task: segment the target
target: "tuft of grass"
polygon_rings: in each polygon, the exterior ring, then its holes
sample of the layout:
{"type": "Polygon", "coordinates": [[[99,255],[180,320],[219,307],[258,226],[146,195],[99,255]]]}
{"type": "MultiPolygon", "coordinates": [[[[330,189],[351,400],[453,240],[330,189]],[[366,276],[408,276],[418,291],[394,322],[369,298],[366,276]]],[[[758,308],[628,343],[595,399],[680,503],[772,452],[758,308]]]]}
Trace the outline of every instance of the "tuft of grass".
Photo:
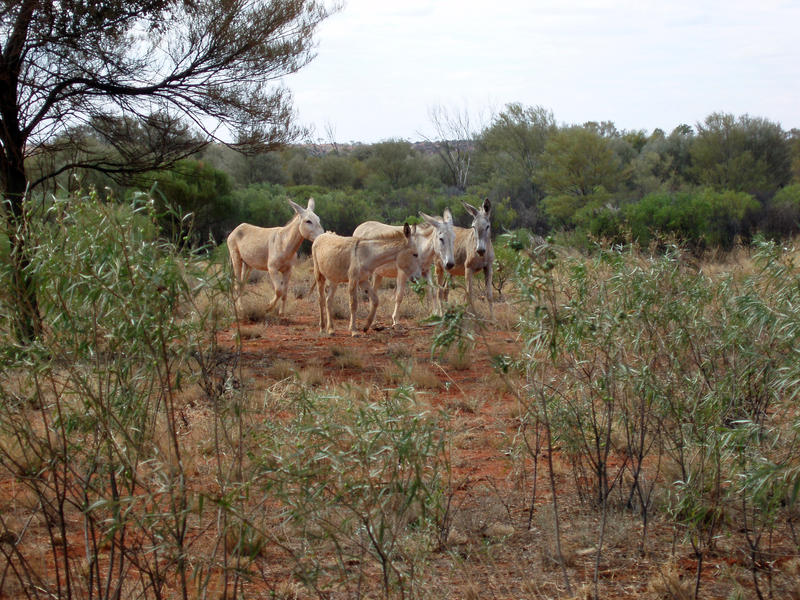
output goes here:
{"type": "Polygon", "coordinates": [[[239,326],[239,336],[241,340],[245,340],[260,339],[265,337],[267,333],[267,326],[263,323],[258,323],[256,324],[239,326]]]}
{"type": "Polygon", "coordinates": [[[322,385],[325,381],[325,371],[321,366],[315,365],[308,365],[299,370],[298,377],[300,381],[304,386],[317,387],[322,385]]]}
{"type": "Polygon", "coordinates": [[[286,379],[297,373],[297,366],[294,361],[287,359],[278,359],[270,365],[267,371],[268,376],[273,379],[279,380],[286,379]]]}
{"type": "Polygon", "coordinates": [[[690,578],[684,579],[678,566],[673,562],[668,562],[663,568],[659,569],[658,573],[648,582],[647,589],[648,594],[655,598],[661,599],[678,600],[693,600],[694,596],[694,581],[690,578]]]}
{"type": "Polygon", "coordinates": [[[399,359],[410,358],[412,355],[412,350],[407,340],[402,342],[389,342],[387,345],[387,354],[394,359],[399,359]]]}
{"type": "Polygon", "coordinates": [[[337,366],[342,369],[349,368],[356,369],[360,369],[364,367],[365,361],[362,355],[352,348],[336,346],[331,346],[329,349],[337,366]]]}
{"type": "Polygon", "coordinates": [[[442,357],[447,365],[456,370],[467,370],[471,368],[473,364],[472,356],[470,351],[462,347],[449,347],[442,357]]]}
{"type": "Polygon", "coordinates": [[[436,390],[442,388],[443,384],[438,375],[428,364],[422,364],[418,363],[412,365],[410,371],[410,381],[415,388],[436,390]]]}
{"type": "Polygon", "coordinates": [[[417,362],[412,359],[403,361],[395,361],[394,365],[385,368],[384,373],[384,379],[387,384],[396,386],[403,385],[410,385],[416,389],[438,390],[445,386],[436,371],[427,364],[417,362]]]}
{"type": "Polygon", "coordinates": [[[238,319],[253,322],[263,322],[267,324],[277,322],[277,316],[271,313],[266,310],[270,296],[256,292],[252,290],[245,290],[239,299],[238,304],[238,319]]]}

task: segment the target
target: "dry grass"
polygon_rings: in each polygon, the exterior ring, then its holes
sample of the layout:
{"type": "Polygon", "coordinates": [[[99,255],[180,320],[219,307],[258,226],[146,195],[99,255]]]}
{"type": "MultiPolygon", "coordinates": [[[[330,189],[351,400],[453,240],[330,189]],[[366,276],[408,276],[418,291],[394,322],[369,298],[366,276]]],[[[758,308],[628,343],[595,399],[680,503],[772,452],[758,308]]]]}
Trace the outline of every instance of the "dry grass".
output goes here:
{"type": "MultiPolygon", "coordinates": [[[[576,500],[572,467],[556,452],[554,467],[559,496],[564,559],[572,582],[572,595],[565,592],[555,545],[554,522],[543,457],[539,465],[539,479],[532,532],[526,529],[532,482],[529,457],[517,448],[518,456],[510,456],[519,421],[525,410],[508,391],[525,383],[498,376],[491,368],[488,354],[501,353],[516,322],[516,306],[496,302],[494,322],[487,324],[486,337],[497,346],[479,342],[460,357],[453,349],[440,364],[429,364],[431,328],[419,328],[400,338],[385,336],[334,345],[336,341],[303,332],[295,337],[305,345],[286,356],[269,344],[275,337],[269,326],[276,318],[259,312],[273,295],[270,285],[259,278],[247,287],[255,323],[240,326],[241,339],[249,342],[249,365],[241,369],[242,418],[246,428],[257,431],[264,421],[281,424],[294,416],[301,387],[324,388],[315,393],[356,399],[361,402],[379,402],[393,392],[385,388],[408,384],[418,391],[416,411],[444,410],[450,417],[449,457],[453,480],[444,491],[453,494],[452,520],[444,551],[431,554],[419,598],[591,598],[594,554],[598,539],[599,511],[576,500]],[[361,370],[357,385],[339,373],[343,369],[361,370]],[[339,371],[326,372],[320,364],[331,357],[339,371]]],[[[695,584],[691,568],[691,549],[679,541],[673,549],[671,532],[652,530],[648,543],[649,554],[643,557],[635,551],[640,537],[639,521],[629,513],[610,514],[603,547],[600,597],[612,599],[681,600],[692,598],[695,584]]],[[[226,450],[214,443],[215,409],[197,390],[188,390],[179,397],[184,468],[199,489],[214,479],[217,452],[227,460],[226,450]]],[[[256,532],[230,528],[218,542],[235,556],[258,556],[258,567],[271,574],[252,595],[291,599],[312,597],[256,532]]],[[[742,549],[733,542],[719,544],[712,569],[719,586],[714,588],[704,579],[700,597],[753,598],[749,571],[740,564],[728,566],[724,559],[739,557],[742,549]]],[[[27,527],[25,516],[39,509],[34,495],[24,487],[6,488],[12,494],[0,497],[0,509],[8,532],[16,533],[27,527]]],[[[800,558],[775,563],[776,597],[800,600],[800,558]]],[[[316,311],[316,297],[309,298],[310,260],[297,266],[288,309],[316,311]]],[[[746,254],[700,267],[710,275],[752,269],[746,254]]],[[[428,309],[412,294],[407,294],[400,317],[411,320],[427,317],[428,309]]],[[[40,403],[32,401],[20,374],[20,383],[4,387],[20,397],[20,409],[35,415],[40,403]]],[[[39,535],[44,566],[46,557],[42,522],[32,521],[25,544],[39,535]]],[[[363,597],[380,597],[378,578],[357,591],[363,597]]],[[[381,293],[381,308],[388,321],[394,299],[386,288],[381,293]]],[[[677,465],[663,461],[660,476],[667,481],[677,477],[677,465]]],[[[257,507],[265,513],[262,531],[275,524],[273,506],[257,507]]],[[[24,595],[25,590],[8,579],[2,591],[5,595],[24,595]]],[[[341,288],[337,296],[343,318],[350,316],[341,288]]],[[[23,452],[4,439],[0,440],[16,459],[23,452]]],[[[257,451],[257,439],[242,444],[244,452],[257,451]]],[[[476,297],[479,315],[485,316],[485,300],[476,297]]],[[[170,457],[169,444],[159,444],[161,457],[170,457]]],[[[219,404],[224,411],[229,398],[224,397],[219,404]]],[[[454,290],[455,299],[460,299],[461,290],[454,290]]],[[[293,324],[280,323],[284,330],[293,324]]]]}
{"type": "Polygon", "coordinates": [[[443,355],[444,363],[451,368],[458,371],[467,370],[471,368],[474,363],[472,356],[473,349],[460,349],[455,346],[451,346],[443,355]]]}
{"type": "Polygon", "coordinates": [[[268,323],[277,318],[274,313],[267,312],[266,308],[273,297],[271,287],[268,283],[264,285],[269,287],[268,294],[260,287],[248,286],[243,291],[238,301],[237,312],[239,319],[252,322],[264,322],[268,323]]]}
{"type": "Polygon", "coordinates": [[[694,600],[694,593],[695,583],[693,579],[686,578],[677,566],[674,561],[669,561],[663,565],[647,584],[647,595],[655,600],[694,600]]]}
{"type": "Polygon", "coordinates": [[[440,376],[440,371],[433,369],[429,364],[411,360],[397,360],[394,365],[389,366],[384,369],[383,374],[384,381],[388,384],[397,386],[407,384],[409,384],[416,389],[433,390],[438,390],[444,387],[444,383],[440,376]]]}
{"type": "Polygon", "coordinates": [[[401,342],[389,342],[387,345],[387,353],[390,358],[394,360],[408,359],[413,356],[413,347],[409,345],[405,340],[401,342]]]}
{"type": "Polygon", "coordinates": [[[505,301],[501,302],[495,303],[493,308],[494,318],[492,325],[492,329],[497,329],[511,331],[516,327],[519,314],[516,306],[509,302],[505,301]]]}
{"type": "Polygon", "coordinates": [[[365,358],[355,349],[347,347],[332,346],[329,348],[332,356],[337,367],[341,369],[360,369],[364,367],[365,363],[365,358]]]}
{"type": "Polygon", "coordinates": [[[270,365],[267,371],[267,376],[272,379],[281,380],[294,376],[298,370],[296,363],[289,359],[278,359],[270,365]]]}
{"type": "Polygon", "coordinates": [[[324,384],[326,379],[325,369],[318,365],[307,365],[300,370],[298,374],[298,378],[301,384],[310,387],[318,387],[324,384]]]}
{"type": "Polygon", "coordinates": [[[265,323],[259,323],[257,324],[250,324],[240,325],[239,330],[239,335],[241,340],[250,340],[263,338],[268,334],[268,325],[265,323]]]}
{"type": "Polygon", "coordinates": [[[415,388],[423,389],[436,390],[445,386],[440,378],[440,374],[427,363],[416,363],[411,366],[410,373],[410,381],[415,388]]]}

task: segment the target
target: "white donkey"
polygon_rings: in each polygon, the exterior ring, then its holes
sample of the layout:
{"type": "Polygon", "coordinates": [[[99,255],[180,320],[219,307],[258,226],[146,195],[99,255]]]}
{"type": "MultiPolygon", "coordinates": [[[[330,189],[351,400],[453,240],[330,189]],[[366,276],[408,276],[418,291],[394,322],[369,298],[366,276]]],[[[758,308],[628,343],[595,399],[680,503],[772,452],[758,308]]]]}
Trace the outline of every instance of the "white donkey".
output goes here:
{"type": "MultiPolygon", "coordinates": [[[[470,228],[454,227],[455,232],[454,259],[455,265],[449,270],[452,275],[464,275],[466,280],[466,296],[469,307],[474,310],[472,298],[472,281],[474,273],[483,270],[485,280],[486,296],[489,309],[490,318],[493,318],[492,293],[492,281],[494,254],[491,238],[491,203],[487,197],[479,210],[466,202],[462,202],[466,210],[474,218],[470,228]]],[[[437,262],[437,273],[442,302],[447,300],[448,289],[443,284],[445,275],[441,264],[437,262]]]]}
{"type": "MultiPolygon", "coordinates": [[[[431,268],[435,258],[449,270],[454,266],[454,243],[455,237],[452,214],[446,207],[442,218],[435,217],[419,212],[425,223],[417,227],[416,236],[422,275],[427,278],[434,304],[434,313],[441,314],[441,304],[433,282],[433,269],[431,268]]],[[[409,274],[398,261],[389,263],[375,269],[372,286],[377,289],[383,277],[397,278],[392,324],[396,326],[398,322],[399,308],[403,298],[409,274]]],[[[353,233],[353,237],[376,238],[401,230],[401,226],[388,225],[374,221],[368,221],[358,226],[353,233]]]]}
{"type": "Polygon", "coordinates": [[[252,269],[267,271],[274,289],[275,296],[266,309],[270,312],[282,300],[279,314],[283,315],[285,311],[291,269],[296,261],[296,254],[303,240],[313,241],[324,232],[318,216],[314,213],[315,203],[314,199],[310,198],[306,209],[291,200],[287,200],[296,213],[288,223],[282,227],[264,228],[249,224],[243,223],[236,227],[226,239],[232,264],[238,297],[252,269]]]}
{"type": "Polygon", "coordinates": [[[405,268],[415,278],[420,276],[419,256],[411,227],[406,223],[402,230],[381,238],[369,239],[341,236],[334,233],[324,233],[317,238],[312,245],[312,254],[315,278],[319,295],[320,331],[334,332],[331,310],[333,298],[338,285],[344,282],[348,283],[350,318],[349,330],[353,336],[357,335],[356,324],[356,316],[359,288],[365,289],[372,305],[363,331],[367,331],[373,322],[378,305],[378,297],[371,285],[370,280],[375,269],[384,264],[400,260],[405,268]],[[325,289],[326,280],[329,285],[326,294],[325,289]]]}

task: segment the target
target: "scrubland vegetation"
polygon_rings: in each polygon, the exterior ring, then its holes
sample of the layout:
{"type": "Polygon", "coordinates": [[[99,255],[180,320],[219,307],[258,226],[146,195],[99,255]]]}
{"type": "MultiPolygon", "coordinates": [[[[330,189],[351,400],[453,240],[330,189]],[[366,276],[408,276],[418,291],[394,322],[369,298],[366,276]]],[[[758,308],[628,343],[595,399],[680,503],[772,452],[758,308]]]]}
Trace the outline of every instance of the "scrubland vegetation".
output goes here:
{"type": "MultiPolygon", "coordinates": [[[[178,214],[164,215],[147,194],[126,205],[106,202],[91,194],[47,203],[26,232],[45,331],[29,346],[13,340],[9,293],[4,285],[0,404],[0,596],[33,598],[312,597],[705,598],[798,597],[797,501],[800,484],[797,412],[800,284],[794,247],[759,240],[708,260],[661,239],[646,248],[599,243],[588,253],[515,233],[496,241],[506,278],[497,321],[490,323],[455,304],[428,328],[416,324],[426,310],[408,319],[414,336],[393,341],[377,332],[349,347],[333,345],[329,368],[289,360],[290,344],[315,344],[313,302],[295,297],[289,321],[249,325],[233,312],[228,266],[190,243],[178,214]],[[243,351],[249,340],[269,339],[278,328],[295,331],[280,353],[243,351]],[[373,365],[382,351],[391,367],[380,371],[373,365]],[[335,375],[371,371],[367,381],[335,375]]],[[[310,281],[301,266],[296,287],[306,292],[310,281]]]]}
{"type": "Polygon", "coordinates": [[[663,131],[620,131],[610,122],[559,124],[545,107],[509,104],[479,127],[442,107],[430,111],[437,139],[366,144],[313,140],[295,123],[288,89],[272,85],[312,60],[316,27],[341,6],[302,0],[251,2],[110,0],[102,3],[10,2],[0,16],[5,41],[0,70],[0,185],[0,556],[0,598],[139,599],[194,598],[800,598],[798,356],[800,284],[793,241],[800,232],[800,133],[759,117],[712,113],[703,122],[663,131]],[[308,261],[297,266],[288,318],[265,314],[264,285],[252,283],[238,308],[232,301],[230,267],[220,243],[237,224],[282,225],[291,217],[287,197],[304,205],[313,195],[324,228],[346,235],[368,218],[395,223],[450,209],[461,226],[463,204],[491,200],[496,252],[494,319],[467,311],[456,292],[443,316],[430,320],[423,292],[404,303],[401,328],[380,328],[361,338],[320,336],[316,331],[308,261]]]}
{"type": "Polygon", "coordinates": [[[778,124],[762,118],[714,112],[701,123],[677,126],[671,131],[620,131],[610,122],[560,126],[547,108],[509,104],[480,129],[463,133],[464,139],[413,143],[400,139],[371,144],[309,143],[247,158],[217,143],[166,171],[142,174],[122,187],[109,179],[81,169],[54,179],[51,190],[92,187],[121,199],[136,189],[147,192],[156,185],[156,196],[194,215],[198,240],[220,240],[241,221],[267,226],[283,225],[291,215],[285,197],[303,204],[312,195],[317,201],[320,217],[325,228],[347,236],[361,222],[372,219],[395,223],[416,219],[419,210],[438,215],[449,206],[458,220],[464,215],[461,199],[476,205],[487,197],[492,201],[495,232],[523,228],[540,235],[557,234],[565,245],[587,248],[589,236],[624,241],[632,238],[644,247],[658,235],[672,235],[697,252],[718,247],[730,250],[738,239],[748,241],[759,233],[774,239],[797,235],[800,216],[800,139],[796,130],[786,131],[778,124]]]}

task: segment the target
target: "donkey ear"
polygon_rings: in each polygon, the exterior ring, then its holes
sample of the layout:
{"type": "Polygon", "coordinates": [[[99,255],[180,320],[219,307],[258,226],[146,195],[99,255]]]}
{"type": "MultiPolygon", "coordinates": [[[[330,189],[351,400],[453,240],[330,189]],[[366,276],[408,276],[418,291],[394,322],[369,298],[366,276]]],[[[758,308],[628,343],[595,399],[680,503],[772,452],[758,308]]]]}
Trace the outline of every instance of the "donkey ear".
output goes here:
{"type": "Polygon", "coordinates": [[[302,213],[305,209],[290,199],[288,201],[290,205],[297,214],[298,214],[302,213]]]}
{"type": "Polygon", "coordinates": [[[464,201],[462,201],[462,203],[467,212],[473,217],[477,216],[478,210],[476,208],[464,201]]]}
{"type": "Polygon", "coordinates": [[[490,214],[491,210],[491,203],[487,196],[487,198],[484,201],[483,205],[483,209],[487,216],[490,214]]]}
{"type": "Polygon", "coordinates": [[[409,238],[411,235],[411,229],[407,221],[406,223],[405,221],[403,230],[405,238],[409,238]]]}
{"type": "Polygon", "coordinates": [[[429,215],[419,210],[419,214],[425,222],[431,225],[436,226],[440,223],[439,222],[436,218],[429,215]]]}
{"type": "Polygon", "coordinates": [[[308,201],[307,207],[307,211],[308,210],[313,212],[315,208],[315,201],[313,197],[310,197],[308,201]]]}
{"type": "Polygon", "coordinates": [[[444,208],[443,217],[443,221],[446,223],[452,224],[453,222],[453,217],[449,207],[444,208]]]}

